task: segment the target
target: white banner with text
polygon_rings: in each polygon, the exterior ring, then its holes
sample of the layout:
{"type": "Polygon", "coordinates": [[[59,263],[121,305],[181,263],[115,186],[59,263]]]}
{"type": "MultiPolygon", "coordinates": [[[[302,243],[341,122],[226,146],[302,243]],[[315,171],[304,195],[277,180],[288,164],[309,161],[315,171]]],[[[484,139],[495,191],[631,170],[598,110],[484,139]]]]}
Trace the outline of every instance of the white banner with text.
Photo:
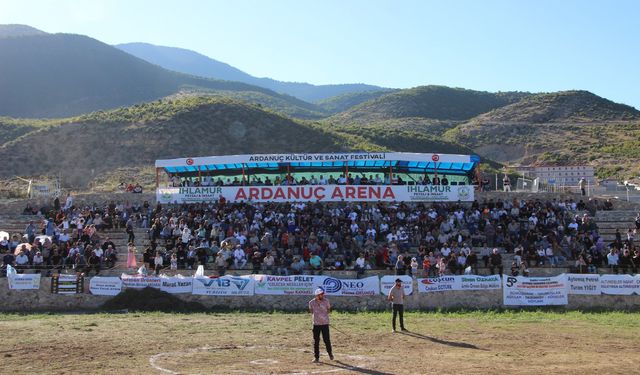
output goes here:
{"type": "Polygon", "coordinates": [[[202,277],[195,277],[193,280],[192,294],[196,295],[219,296],[250,296],[254,295],[254,280],[250,277],[226,276],[214,278],[202,277]]]}
{"type": "Polygon", "coordinates": [[[161,277],[161,281],[160,290],[172,294],[188,293],[192,293],[193,281],[193,277],[161,277]]]}
{"type": "Polygon", "coordinates": [[[123,284],[121,279],[118,277],[101,277],[95,276],[90,279],[90,284],[89,289],[91,294],[96,295],[102,295],[113,296],[117,295],[121,292],[123,284]]]}
{"type": "Polygon", "coordinates": [[[499,275],[480,276],[476,275],[446,275],[446,276],[430,278],[423,278],[417,279],[418,293],[426,293],[442,291],[482,290],[496,289],[500,289],[502,282],[499,275]]]}
{"type": "Polygon", "coordinates": [[[314,166],[310,163],[342,162],[363,161],[409,161],[426,162],[449,163],[468,163],[473,161],[471,155],[451,154],[421,153],[399,152],[359,152],[355,153],[301,153],[279,154],[261,154],[229,155],[194,157],[171,159],[156,160],[155,167],[192,167],[196,169],[200,166],[205,165],[228,164],[245,164],[250,168],[255,163],[309,163],[308,166],[314,166]]]}
{"type": "Polygon", "coordinates": [[[596,274],[566,274],[569,287],[568,294],[581,295],[601,295],[601,285],[600,276],[596,274]]]}
{"type": "Polygon", "coordinates": [[[157,189],[157,200],[161,203],[192,203],[216,201],[222,197],[231,202],[280,202],[311,201],[315,202],[358,201],[444,201],[449,202],[474,200],[474,186],[462,185],[343,185],[301,185],[299,186],[226,186],[161,188],[157,189]]]}
{"type": "Polygon", "coordinates": [[[336,296],[373,296],[378,294],[380,289],[379,278],[376,276],[372,276],[360,279],[339,279],[331,277],[315,277],[316,287],[321,287],[327,295],[336,296]]]}
{"type": "Polygon", "coordinates": [[[39,274],[17,274],[7,274],[9,289],[20,290],[32,290],[39,289],[40,285],[41,275],[39,274]]]}
{"type": "Polygon", "coordinates": [[[161,285],[161,278],[156,276],[132,275],[122,274],[121,278],[124,287],[142,289],[142,288],[151,287],[155,288],[160,289],[161,285]]]}
{"type": "Polygon", "coordinates": [[[380,293],[386,296],[394,285],[396,279],[400,279],[406,295],[411,295],[413,292],[413,280],[411,276],[405,275],[397,275],[395,276],[391,275],[383,276],[380,280],[380,293]]]}
{"type": "Polygon", "coordinates": [[[629,295],[636,294],[640,295],[640,277],[628,275],[600,275],[600,285],[602,294],[617,295],[629,295]]]}
{"type": "Polygon", "coordinates": [[[255,294],[272,295],[312,295],[317,285],[323,281],[325,277],[321,276],[304,275],[290,276],[255,275],[254,275],[252,276],[255,281],[255,294]]]}
{"type": "Polygon", "coordinates": [[[512,276],[503,275],[503,301],[504,305],[513,306],[534,306],[557,305],[564,305],[568,304],[568,284],[566,275],[563,274],[555,277],[534,277],[512,276]]]}

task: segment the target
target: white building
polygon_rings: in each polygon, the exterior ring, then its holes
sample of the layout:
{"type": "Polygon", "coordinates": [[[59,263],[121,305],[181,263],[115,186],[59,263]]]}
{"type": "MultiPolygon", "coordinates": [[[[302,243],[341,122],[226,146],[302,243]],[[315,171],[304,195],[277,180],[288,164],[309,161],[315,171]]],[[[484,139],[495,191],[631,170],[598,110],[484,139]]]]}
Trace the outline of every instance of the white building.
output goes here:
{"type": "Polygon", "coordinates": [[[585,178],[588,183],[592,185],[596,183],[594,166],[577,165],[575,166],[524,166],[514,167],[518,173],[532,179],[538,178],[540,182],[561,185],[577,185],[581,178],[585,178]]]}

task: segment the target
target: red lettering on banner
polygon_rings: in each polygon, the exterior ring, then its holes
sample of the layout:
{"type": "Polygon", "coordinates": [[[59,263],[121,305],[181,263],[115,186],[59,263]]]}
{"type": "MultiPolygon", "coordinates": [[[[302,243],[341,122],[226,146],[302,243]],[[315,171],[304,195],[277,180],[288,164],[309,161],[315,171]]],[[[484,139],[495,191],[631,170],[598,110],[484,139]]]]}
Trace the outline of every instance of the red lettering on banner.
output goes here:
{"type": "Polygon", "coordinates": [[[356,189],[355,188],[351,186],[347,186],[345,190],[345,198],[350,199],[348,198],[355,199],[355,193],[356,189]]]}
{"type": "Polygon", "coordinates": [[[368,198],[367,191],[367,187],[365,186],[361,186],[357,188],[357,195],[358,199],[366,199],[368,198]]]}
{"type": "Polygon", "coordinates": [[[382,197],[383,199],[390,198],[394,200],[396,199],[395,195],[391,187],[386,187],[385,191],[384,192],[382,197]]]}
{"type": "Polygon", "coordinates": [[[249,198],[250,200],[259,199],[260,195],[260,190],[257,188],[249,188],[249,198]]]}
{"type": "Polygon", "coordinates": [[[299,193],[300,192],[298,187],[294,187],[294,188],[289,187],[287,190],[287,199],[291,200],[292,198],[298,199],[300,198],[299,193]]]}
{"type": "Polygon", "coordinates": [[[325,188],[323,187],[318,187],[314,189],[314,195],[317,201],[318,200],[323,200],[325,197],[325,193],[324,195],[325,188]]]}
{"type": "Polygon", "coordinates": [[[374,197],[379,200],[380,198],[380,188],[378,187],[370,187],[369,190],[369,198],[374,198],[374,197]]]}
{"type": "Polygon", "coordinates": [[[278,199],[278,198],[282,199],[286,199],[286,197],[282,188],[277,188],[274,195],[273,199],[278,199]]]}
{"type": "Polygon", "coordinates": [[[332,194],[331,199],[340,198],[340,199],[344,199],[344,197],[342,193],[341,188],[340,186],[336,186],[335,188],[334,186],[334,190],[332,194]]]}
{"type": "Polygon", "coordinates": [[[273,196],[273,190],[269,188],[261,188],[262,192],[261,196],[263,200],[270,200],[273,196]]]}
{"type": "Polygon", "coordinates": [[[313,191],[316,189],[310,187],[310,188],[305,189],[305,188],[302,189],[301,194],[302,199],[309,200],[310,200],[313,195],[313,191]],[[306,192],[307,194],[304,193],[306,192]]]}
{"type": "Polygon", "coordinates": [[[240,188],[237,192],[234,201],[246,200],[247,198],[246,194],[244,190],[244,189],[240,188]]]}

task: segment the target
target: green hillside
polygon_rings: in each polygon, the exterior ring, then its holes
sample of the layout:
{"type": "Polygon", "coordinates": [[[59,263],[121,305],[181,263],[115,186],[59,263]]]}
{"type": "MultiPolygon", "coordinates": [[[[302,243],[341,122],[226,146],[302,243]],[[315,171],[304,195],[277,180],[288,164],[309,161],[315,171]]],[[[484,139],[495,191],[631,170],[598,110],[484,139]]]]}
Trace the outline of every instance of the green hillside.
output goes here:
{"type": "Polygon", "coordinates": [[[105,174],[129,168],[149,168],[156,159],[186,156],[256,153],[321,152],[337,152],[351,150],[471,153],[470,149],[429,135],[409,130],[371,128],[363,133],[360,128],[347,126],[337,129],[321,123],[291,119],[259,106],[224,98],[187,96],[176,99],[167,99],[106,111],[98,111],[73,118],[44,121],[3,119],[0,123],[0,130],[14,138],[0,146],[0,156],[6,168],[0,169],[0,177],[7,178],[15,175],[28,176],[47,174],[61,174],[65,184],[81,187],[105,174]],[[74,140],[67,146],[61,148],[59,140],[74,140]],[[22,152],[37,144],[38,152],[22,152]]]}
{"type": "Polygon", "coordinates": [[[202,90],[210,92],[233,93],[234,97],[267,105],[274,103],[274,108],[283,113],[304,118],[317,118],[323,116],[323,110],[314,105],[289,96],[279,94],[267,89],[239,82],[219,81],[172,72],[132,56],[118,49],[85,36],[64,34],[38,34],[27,36],[0,38],[0,115],[15,117],[68,117],[97,110],[114,108],[153,100],[178,93],[182,90],[192,91],[202,90]]]}
{"type": "Polygon", "coordinates": [[[606,121],[623,121],[640,119],[640,111],[630,106],[613,102],[587,91],[565,91],[559,92],[533,95],[526,97],[515,103],[499,108],[477,117],[474,121],[485,122],[545,123],[556,122],[583,122],[606,121]]]}
{"type": "Polygon", "coordinates": [[[640,142],[640,113],[635,108],[613,102],[584,91],[568,91],[548,94],[541,94],[526,98],[519,102],[479,116],[446,131],[443,135],[445,139],[463,144],[473,149],[479,154],[496,161],[512,163],[554,165],[589,164],[596,167],[599,177],[609,177],[630,178],[640,171],[640,142]]]}
{"type": "Polygon", "coordinates": [[[383,90],[363,92],[355,92],[343,94],[332,97],[316,102],[316,104],[330,114],[334,114],[345,111],[355,106],[370,100],[376,99],[384,95],[397,91],[398,90],[383,90]]]}
{"type": "Polygon", "coordinates": [[[522,93],[493,93],[440,86],[422,86],[410,89],[396,91],[365,102],[331,117],[329,121],[336,124],[359,124],[384,120],[414,117],[442,120],[462,121],[503,106],[516,102],[530,94],[522,93]]]}

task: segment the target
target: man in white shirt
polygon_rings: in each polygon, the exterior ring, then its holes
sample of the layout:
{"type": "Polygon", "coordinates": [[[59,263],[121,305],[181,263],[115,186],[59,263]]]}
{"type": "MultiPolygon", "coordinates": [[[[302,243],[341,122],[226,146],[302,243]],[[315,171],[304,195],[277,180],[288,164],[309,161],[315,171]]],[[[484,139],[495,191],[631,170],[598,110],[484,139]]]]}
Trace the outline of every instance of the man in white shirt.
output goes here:
{"type": "Polygon", "coordinates": [[[367,230],[366,231],[366,236],[375,240],[376,236],[376,230],[373,226],[373,224],[369,224],[369,226],[367,230]]]}
{"type": "Polygon", "coordinates": [[[388,233],[386,237],[387,237],[387,242],[389,243],[394,242],[398,240],[398,236],[395,233],[391,232],[389,233],[388,233]]]}
{"type": "Polygon", "coordinates": [[[21,271],[27,268],[29,263],[29,259],[27,255],[22,251],[20,251],[18,255],[15,259],[16,268],[21,271]]]}
{"type": "Polygon", "coordinates": [[[236,233],[234,237],[236,238],[241,246],[244,246],[247,240],[247,238],[244,233],[240,232],[242,233],[236,233]]]}
{"type": "Polygon", "coordinates": [[[68,235],[67,230],[63,230],[63,231],[58,237],[58,241],[61,243],[66,243],[70,240],[70,236],[68,235]]]}
{"type": "Polygon", "coordinates": [[[442,256],[444,257],[448,257],[451,253],[452,250],[451,249],[446,242],[441,249],[440,251],[442,256]]]}
{"type": "Polygon", "coordinates": [[[241,246],[242,245],[237,245],[235,250],[233,254],[234,258],[234,268],[237,269],[241,269],[245,267],[247,262],[246,255],[244,251],[241,246]]]}
{"type": "Polygon", "coordinates": [[[350,224],[350,228],[352,235],[353,235],[357,234],[359,230],[359,225],[354,221],[353,220],[351,226],[350,224]]]}
{"type": "Polygon", "coordinates": [[[71,195],[70,192],[67,196],[64,208],[63,209],[65,212],[69,210],[73,207],[74,199],[71,195]]]}
{"type": "Polygon", "coordinates": [[[384,235],[389,230],[389,226],[388,223],[384,222],[382,222],[379,227],[380,229],[380,233],[384,235]]]}
{"type": "Polygon", "coordinates": [[[607,255],[607,262],[612,272],[616,274],[618,274],[619,255],[618,254],[615,248],[612,247],[607,255]]]}
{"type": "Polygon", "coordinates": [[[360,278],[364,273],[366,269],[366,263],[364,258],[362,254],[359,254],[358,258],[357,258],[355,263],[354,270],[356,271],[357,277],[358,278],[360,278]]]}
{"type": "Polygon", "coordinates": [[[96,247],[94,251],[93,251],[95,255],[99,258],[100,262],[100,266],[102,269],[103,265],[103,255],[104,253],[101,247],[96,247]]]}
{"type": "Polygon", "coordinates": [[[468,243],[463,243],[461,250],[464,254],[464,255],[468,257],[469,256],[471,252],[471,248],[466,244],[468,243]]]}

